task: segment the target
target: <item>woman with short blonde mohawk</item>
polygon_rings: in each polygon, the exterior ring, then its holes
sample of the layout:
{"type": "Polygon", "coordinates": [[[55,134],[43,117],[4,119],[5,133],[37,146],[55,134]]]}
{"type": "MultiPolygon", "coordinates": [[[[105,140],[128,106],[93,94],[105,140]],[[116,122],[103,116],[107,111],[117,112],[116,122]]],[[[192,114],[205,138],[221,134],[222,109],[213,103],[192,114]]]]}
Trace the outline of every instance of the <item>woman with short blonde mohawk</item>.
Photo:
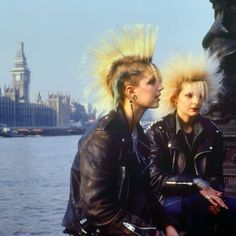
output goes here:
{"type": "Polygon", "coordinates": [[[215,58],[210,58],[205,54],[198,57],[191,55],[175,57],[163,70],[164,83],[163,83],[164,89],[158,113],[164,115],[163,118],[152,125],[147,132],[150,142],[151,148],[150,163],[152,186],[158,196],[163,203],[167,211],[183,225],[184,224],[190,236],[197,235],[206,236],[216,235],[228,235],[225,231],[231,229],[224,228],[222,233],[223,226],[229,225],[230,219],[226,220],[226,216],[229,212],[228,208],[223,199],[223,166],[224,152],[221,132],[215,124],[208,119],[200,115],[203,102],[207,102],[208,98],[212,98],[220,88],[221,75],[217,73],[218,71],[218,64],[215,58]],[[220,223],[220,227],[218,227],[218,234],[214,230],[217,217],[220,223]]]}
{"type": "Polygon", "coordinates": [[[93,95],[97,100],[100,96],[99,105],[103,108],[113,107],[112,111],[98,120],[95,126],[82,137],[79,143],[78,151],[71,169],[70,197],[67,210],[63,220],[64,232],[75,235],[125,236],[123,235],[159,236],[163,230],[168,236],[179,236],[172,221],[161,206],[156,200],[150,187],[149,180],[148,158],[149,148],[147,140],[139,121],[146,109],[158,107],[160,94],[162,89],[160,72],[152,61],[155,45],[156,29],[150,26],[136,25],[123,27],[115,31],[109,31],[107,38],[103,39],[100,46],[91,51],[90,57],[92,75],[95,79],[92,88],[93,95]],[[94,96],[95,92],[99,96],[94,96]]]}

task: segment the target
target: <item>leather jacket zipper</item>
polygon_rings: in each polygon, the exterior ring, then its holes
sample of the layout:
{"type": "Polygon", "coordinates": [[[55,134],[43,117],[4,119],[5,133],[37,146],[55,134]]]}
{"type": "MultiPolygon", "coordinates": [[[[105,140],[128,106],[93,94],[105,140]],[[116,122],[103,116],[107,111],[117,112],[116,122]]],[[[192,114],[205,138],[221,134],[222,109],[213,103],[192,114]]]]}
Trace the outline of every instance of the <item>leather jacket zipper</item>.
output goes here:
{"type": "Polygon", "coordinates": [[[169,141],[167,147],[168,145],[168,149],[171,149],[169,150],[174,152],[174,154],[170,156],[173,156],[172,160],[172,171],[174,171],[176,159],[176,155],[175,153],[176,149],[178,151],[183,151],[179,148],[174,146],[173,147],[171,141],[169,141]]]}
{"type": "Polygon", "coordinates": [[[126,171],[125,166],[121,166],[121,173],[120,186],[118,198],[120,202],[121,199],[122,191],[124,183],[126,176],[126,171]]]}
{"type": "MultiPolygon", "coordinates": [[[[123,226],[125,226],[125,228],[132,232],[136,235],[141,236],[144,234],[142,233],[149,233],[157,230],[156,227],[149,226],[145,227],[141,227],[131,223],[126,222],[122,222],[123,226]]],[[[162,235],[161,233],[160,235],[162,235]]]]}
{"type": "Polygon", "coordinates": [[[199,174],[196,166],[196,159],[201,155],[206,153],[210,153],[212,151],[210,150],[206,151],[203,151],[199,153],[194,156],[194,168],[197,175],[199,174]]]}

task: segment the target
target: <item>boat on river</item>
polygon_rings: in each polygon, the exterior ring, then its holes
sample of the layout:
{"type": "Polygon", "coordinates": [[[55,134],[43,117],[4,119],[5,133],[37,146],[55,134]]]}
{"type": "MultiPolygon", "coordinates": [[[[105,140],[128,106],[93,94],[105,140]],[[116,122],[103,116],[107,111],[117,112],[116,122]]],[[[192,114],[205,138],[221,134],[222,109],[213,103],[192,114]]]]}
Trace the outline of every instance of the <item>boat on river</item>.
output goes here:
{"type": "Polygon", "coordinates": [[[15,129],[9,128],[10,127],[5,127],[1,130],[0,135],[0,136],[5,137],[24,137],[24,134],[20,133],[17,133],[19,132],[15,129]]]}

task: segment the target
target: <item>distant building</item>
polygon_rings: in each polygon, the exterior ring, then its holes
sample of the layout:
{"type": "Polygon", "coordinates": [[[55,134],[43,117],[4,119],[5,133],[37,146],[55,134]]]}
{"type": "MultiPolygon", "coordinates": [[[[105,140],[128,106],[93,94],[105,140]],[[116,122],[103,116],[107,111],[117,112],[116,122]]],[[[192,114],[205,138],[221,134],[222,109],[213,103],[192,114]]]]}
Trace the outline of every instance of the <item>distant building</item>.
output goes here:
{"type": "Polygon", "coordinates": [[[72,101],[70,105],[71,106],[70,121],[71,123],[75,123],[79,122],[83,124],[83,123],[88,121],[88,113],[86,111],[85,107],[78,102],[74,101],[72,101]]]}
{"type": "Polygon", "coordinates": [[[47,99],[46,103],[49,107],[53,108],[54,111],[56,111],[56,126],[59,127],[65,127],[69,125],[70,117],[70,97],[66,95],[58,94],[49,94],[48,97],[48,101],[47,99]]]}
{"type": "Polygon", "coordinates": [[[27,62],[24,51],[24,46],[23,42],[21,42],[17,51],[14,68],[11,71],[13,79],[13,91],[16,91],[18,96],[17,98],[19,102],[25,103],[29,103],[30,101],[29,89],[30,81],[30,72],[28,68],[27,62]]]}
{"type": "Polygon", "coordinates": [[[16,100],[13,100],[8,97],[4,96],[0,96],[0,124],[5,125],[11,127],[44,127],[55,126],[56,122],[56,112],[51,108],[41,104],[25,103],[20,102],[16,100]]]}
{"type": "Polygon", "coordinates": [[[21,42],[17,51],[14,66],[11,72],[12,76],[12,86],[7,87],[5,86],[3,90],[0,87],[0,125],[6,125],[12,127],[53,127],[57,126],[60,127],[69,125],[70,113],[70,100],[69,96],[65,96],[61,94],[50,94],[47,101],[43,103],[40,92],[36,103],[30,103],[30,71],[28,68],[26,57],[24,51],[24,44],[21,42]]]}

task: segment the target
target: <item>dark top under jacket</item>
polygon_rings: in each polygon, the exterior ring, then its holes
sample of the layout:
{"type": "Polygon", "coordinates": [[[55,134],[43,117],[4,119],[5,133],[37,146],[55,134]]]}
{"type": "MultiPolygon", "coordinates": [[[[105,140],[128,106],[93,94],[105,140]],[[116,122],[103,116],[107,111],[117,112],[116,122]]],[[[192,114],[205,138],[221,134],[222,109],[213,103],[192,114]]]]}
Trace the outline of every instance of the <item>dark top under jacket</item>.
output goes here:
{"type": "Polygon", "coordinates": [[[132,145],[133,145],[126,118],[121,108],[116,111],[112,111],[107,115],[98,120],[95,126],[88,131],[79,141],[78,150],[71,169],[70,190],[70,195],[67,210],[62,225],[66,227],[67,232],[89,232],[97,227],[103,236],[113,235],[143,235],[149,230],[159,229],[163,230],[167,224],[175,224],[166,214],[164,210],[154,196],[150,188],[150,184],[148,164],[148,158],[150,150],[147,138],[143,131],[142,127],[138,125],[138,154],[133,150],[132,145]]]}

